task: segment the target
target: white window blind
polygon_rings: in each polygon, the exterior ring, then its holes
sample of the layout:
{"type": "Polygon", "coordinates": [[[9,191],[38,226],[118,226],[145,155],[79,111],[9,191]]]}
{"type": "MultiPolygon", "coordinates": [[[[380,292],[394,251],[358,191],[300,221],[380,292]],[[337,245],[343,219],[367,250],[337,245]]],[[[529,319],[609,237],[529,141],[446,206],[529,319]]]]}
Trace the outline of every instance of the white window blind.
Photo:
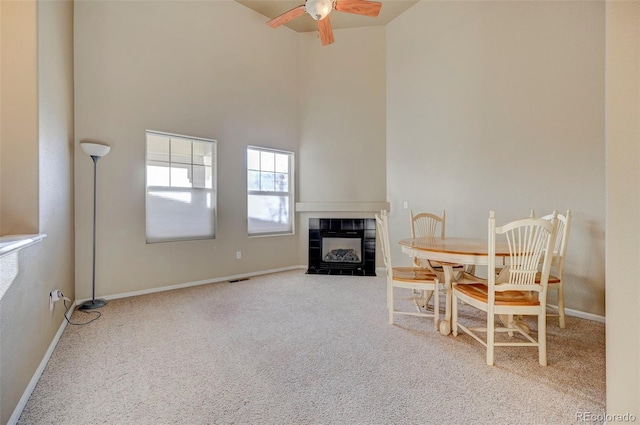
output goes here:
{"type": "Polygon", "coordinates": [[[146,131],[146,235],[147,243],[215,238],[216,188],[216,142],[211,140],[151,131],[146,131]]]}
{"type": "Polygon", "coordinates": [[[283,234],[294,234],[293,210],[294,200],[294,153],[258,147],[250,146],[247,149],[247,194],[248,232],[249,236],[259,236],[283,234]]]}

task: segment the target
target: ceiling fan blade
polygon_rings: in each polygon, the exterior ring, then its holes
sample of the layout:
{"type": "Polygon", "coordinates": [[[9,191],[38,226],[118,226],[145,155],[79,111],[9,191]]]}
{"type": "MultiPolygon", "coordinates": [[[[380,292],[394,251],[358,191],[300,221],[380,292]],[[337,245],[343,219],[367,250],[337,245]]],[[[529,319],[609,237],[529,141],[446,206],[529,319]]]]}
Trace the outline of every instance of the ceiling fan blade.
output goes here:
{"type": "Polygon", "coordinates": [[[338,11],[373,17],[377,17],[380,11],[382,4],[379,2],[364,0],[337,0],[335,4],[335,9],[338,11]]]}
{"type": "Polygon", "coordinates": [[[318,22],[318,28],[321,41],[323,46],[334,43],[334,38],[332,28],[330,23],[329,16],[328,16],[318,22]]]}
{"type": "Polygon", "coordinates": [[[267,22],[267,24],[273,28],[280,26],[287,23],[297,17],[302,16],[305,12],[305,5],[300,5],[286,12],[267,22]]]}

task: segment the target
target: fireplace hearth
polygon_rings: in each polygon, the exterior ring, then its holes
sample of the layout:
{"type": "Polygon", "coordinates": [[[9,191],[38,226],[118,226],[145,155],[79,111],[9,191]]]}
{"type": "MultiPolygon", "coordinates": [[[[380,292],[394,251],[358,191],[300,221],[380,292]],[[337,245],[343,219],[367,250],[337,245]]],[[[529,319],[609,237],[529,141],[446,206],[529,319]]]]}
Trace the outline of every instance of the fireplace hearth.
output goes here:
{"type": "Polygon", "coordinates": [[[331,219],[309,218],[309,266],[306,274],[350,275],[369,276],[375,276],[375,244],[376,228],[374,219],[331,219]]]}

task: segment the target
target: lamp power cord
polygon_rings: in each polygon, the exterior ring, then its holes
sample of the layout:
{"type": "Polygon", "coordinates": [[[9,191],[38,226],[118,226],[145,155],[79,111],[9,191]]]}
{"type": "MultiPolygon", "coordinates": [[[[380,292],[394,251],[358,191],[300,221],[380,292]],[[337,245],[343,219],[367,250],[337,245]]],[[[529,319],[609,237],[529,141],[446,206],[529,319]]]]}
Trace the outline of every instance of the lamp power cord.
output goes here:
{"type": "Polygon", "coordinates": [[[64,316],[67,322],[72,325],[81,326],[86,325],[96,320],[102,316],[101,312],[97,311],[92,311],[78,310],[86,314],[96,316],[85,322],[75,322],[71,321],[68,315],[73,305],[67,306],[67,301],[70,302],[72,301],[58,290],[59,298],[63,300],[64,308],[65,306],[65,311],[64,316]]]}

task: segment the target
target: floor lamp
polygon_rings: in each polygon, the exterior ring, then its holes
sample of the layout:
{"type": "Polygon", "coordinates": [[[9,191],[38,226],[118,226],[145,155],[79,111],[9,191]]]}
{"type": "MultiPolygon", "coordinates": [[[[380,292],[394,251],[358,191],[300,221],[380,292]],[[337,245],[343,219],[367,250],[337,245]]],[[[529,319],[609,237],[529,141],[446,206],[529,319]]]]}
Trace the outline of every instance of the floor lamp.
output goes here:
{"type": "Polygon", "coordinates": [[[80,144],[82,148],[91,158],[94,164],[94,175],[93,198],[93,263],[92,286],[92,299],[83,303],[79,307],[80,310],[86,310],[100,308],[107,304],[104,299],[96,299],[95,295],[96,293],[96,210],[97,173],[97,163],[100,158],[108,154],[110,150],[110,146],[95,143],[85,142],[81,142],[80,144]]]}

